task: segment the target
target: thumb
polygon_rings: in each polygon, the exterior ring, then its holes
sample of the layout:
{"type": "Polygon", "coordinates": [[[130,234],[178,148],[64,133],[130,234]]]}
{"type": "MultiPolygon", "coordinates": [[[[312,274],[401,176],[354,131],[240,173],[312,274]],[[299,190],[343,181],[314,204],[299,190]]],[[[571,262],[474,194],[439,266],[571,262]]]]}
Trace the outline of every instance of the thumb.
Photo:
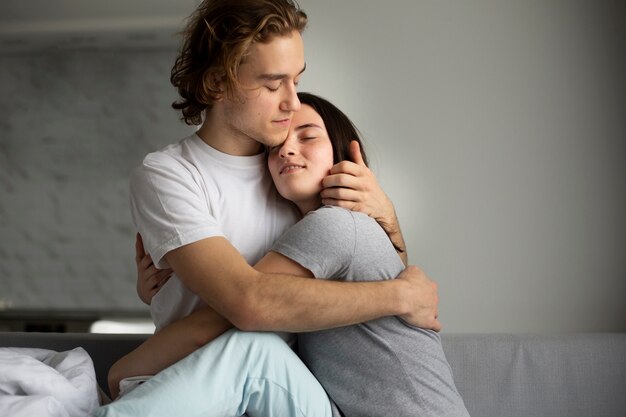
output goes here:
{"type": "Polygon", "coordinates": [[[362,166],[366,166],[361,154],[359,141],[353,140],[350,143],[350,152],[351,160],[355,163],[362,166]]]}

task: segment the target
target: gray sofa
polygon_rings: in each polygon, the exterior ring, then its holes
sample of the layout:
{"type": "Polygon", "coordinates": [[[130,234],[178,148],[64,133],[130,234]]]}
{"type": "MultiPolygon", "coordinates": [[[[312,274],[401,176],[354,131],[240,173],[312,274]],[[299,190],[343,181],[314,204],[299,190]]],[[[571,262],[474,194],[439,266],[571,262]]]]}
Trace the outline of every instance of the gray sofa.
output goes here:
{"type": "MultiPolygon", "coordinates": [[[[443,333],[442,337],[445,352],[453,370],[457,386],[471,415],[478,417],[626,417],[626,334],[573,334],[561,335],[447,334],[443,333]]],[[[106,390],[106,376],[109,366],[118,358],[145,340],[146,335],[105,335],[69,333],[0,333],[0,346],[37,347],[61,351],[81,346],[89,353],[94,361],[99,384],[106,390]]]]}

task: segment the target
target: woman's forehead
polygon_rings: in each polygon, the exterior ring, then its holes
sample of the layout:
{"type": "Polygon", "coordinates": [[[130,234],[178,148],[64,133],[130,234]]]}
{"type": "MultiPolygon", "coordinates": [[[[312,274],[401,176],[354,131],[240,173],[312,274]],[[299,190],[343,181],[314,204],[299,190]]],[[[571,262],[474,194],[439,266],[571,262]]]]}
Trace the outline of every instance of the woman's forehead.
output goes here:
{"type": "Polygon", "coordinates": [[[317,127],[325,129],[325,126],[322,117],[310,106],[306,104],[302,104],[301,109],[294,113],[292,120],[292,124],[291,122],[292,129],[297,130],[300,128],[309,127],[317,127]],[[316,125],[314,126],[307,126],[309,125],[316,125]]]}

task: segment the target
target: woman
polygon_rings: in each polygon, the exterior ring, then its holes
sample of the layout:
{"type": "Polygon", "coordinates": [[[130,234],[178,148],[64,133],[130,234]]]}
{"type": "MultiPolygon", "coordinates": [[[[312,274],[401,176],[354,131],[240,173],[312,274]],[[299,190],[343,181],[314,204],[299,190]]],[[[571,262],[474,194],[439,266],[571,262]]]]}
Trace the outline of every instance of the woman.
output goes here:
{"type": "MultiPolygon", "coordinates": [[[[288,137],[282,145],[268,150],[268,166],[277,189],[282,196],[296,204],[303,218],[278,240],[271,250],[254,268],[267,272],[279,272],[315,278],[327,277],[338,280],[351,281],[373,276],[383,279],[393,279],[404,269],[404,265],[386,234],[376,221],[364,214],[330,206],[322,206],[320,194],[322,180],[334,164],[346,159],[354,140],[360,145],[358,131],[344,114],[328,101],[308,93],[298,93],[303,108],[294,115],[288,137]]],[[[333,415],[356,416],[422,415],[437,416],[468,416],[467,412],[454,383],[452,373],[442,349],[439,335],[435,332],[414,327],[394,316],[340,328],[298,334],[298,348],[300,357],[320,382],[332,401],[333,415]]],[[[118,380],[128,375],[152,374],[186,355],[186,351],[208,342],[231,326],[208,308],[177,322],[177,331],[156,333],[159,340],[139,354],[131,354],[113,367],[110,376],[111,390],[116,392],[118,380]],[[171,349],[181,338],[189,342],[184,349],[171,349]]]]}
{"type": "MultiPolygon", "coordinates": [[[[320,183],[329,168],[347,155],[351,140],[358,137],[358,133],[349,120],[341,111],[322,98],[303,93],[299,95],[303,107],[293,121],[292,133],[281,147],[270,150],[268,162],[272,177],[279,193],[296,204],[304,217],[281,237],[272,250],[290,259],[303,268],[300,274],[349,281],[374,276],[391,280],[403,269],[403,265],[388,237],[377,222],[364,214],[330,206],[320,208],[320,183]]],[[[468,415],[454,384],[452,374],[441,346],[439,335],[435,332],[412,327],[396,317],[388,317],[356,325],[298,335],[299,355],[320,382],[345,416],[433,415],[440,416],[455,416],[468,415]]]]}

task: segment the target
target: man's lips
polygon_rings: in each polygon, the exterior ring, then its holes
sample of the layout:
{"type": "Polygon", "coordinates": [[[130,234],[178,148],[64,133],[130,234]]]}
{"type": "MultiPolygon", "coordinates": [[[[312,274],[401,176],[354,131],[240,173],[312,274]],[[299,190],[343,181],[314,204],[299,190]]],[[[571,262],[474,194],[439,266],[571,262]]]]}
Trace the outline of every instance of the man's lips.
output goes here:
{"type": "Polygon", "coordinates": [[[290,118],[288,118],[284,119],[275,120],[272,122],[282,127],[289,127],[291,120],[290,118]]]}

